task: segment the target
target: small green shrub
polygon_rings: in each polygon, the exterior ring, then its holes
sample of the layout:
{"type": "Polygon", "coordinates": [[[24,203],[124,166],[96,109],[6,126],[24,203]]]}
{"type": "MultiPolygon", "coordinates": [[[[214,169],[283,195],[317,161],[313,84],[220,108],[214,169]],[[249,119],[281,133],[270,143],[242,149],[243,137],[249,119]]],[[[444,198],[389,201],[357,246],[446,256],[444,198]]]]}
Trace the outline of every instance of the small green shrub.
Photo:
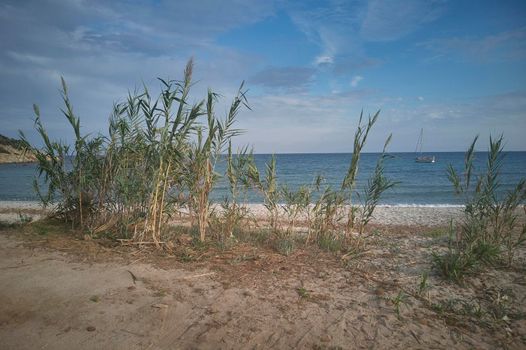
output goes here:
{"type": "Polygon", "coordinates": [[[279,253],[283,255],[288,256],[294,251],[295,247],[295,243],[292,237],[280,237],[275,240],[274,244],[275,248],[279,253]]]}
{"type": "Polygon", "coordinates": [[[424,271],[421,276],[421,278],[418,289],[418,295],[423,295],[429,288],[428,281],[429,273],[426,271],[424,271]]]}
{"type": "Polygon", "coordinates": [[[432,260],[434,268],[445,278],[452,281],[459,282],[465,277],[465,275],[473,271],[476,266],[477,261],[474,255],[469,252],[464,252],[456,250],[449,250],[446,254],[440,255],[436,253],[432,253],[432,260]]]}
{"type": "Polygon", "coordinates": [[[401,318],[401,306],[403,305],[408,306],[408,295],[406,294],[402,291],[401,291],[394,297],[388,299],[393,303],[395,311],[396,314],[399,319],[401,318]]]}
{"type": "Polygon", "coordinates": [[[344,238],[339,235],[335,234],[323,234],[318,237],[317,242],[319,247],[323,250],[330,252],[340,252],[343,250],[344,246],[344,238]]]}
{"type": "Polygon", "coordinates": [[[304,299],[309,298],[310,294],[309,294],[308,290],[303,287],[299,287],[301,288],[297,288],[296,291],[298,294],[300,298],[304,299]]]}
{"type": "Polygon", "coordinates": [[[500,247],[497,245],[490,242],[478,241],[471,247],[471,253],[476,260],[484,264],[491,265],[495,265],[497,262],[501,254],[500,247]]]}

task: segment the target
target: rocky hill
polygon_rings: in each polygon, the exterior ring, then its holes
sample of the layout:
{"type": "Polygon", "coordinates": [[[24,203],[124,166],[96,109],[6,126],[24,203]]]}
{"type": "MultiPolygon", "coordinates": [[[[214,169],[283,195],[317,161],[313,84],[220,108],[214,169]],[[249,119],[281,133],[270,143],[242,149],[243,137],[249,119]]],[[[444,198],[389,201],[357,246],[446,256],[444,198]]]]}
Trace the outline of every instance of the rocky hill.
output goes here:
{"type": "Polygon", "coordinates": [[[35,162],[36,160],[35,156],[33,155],[31,151],[25,151],[22,140],[13,139],[0,134],[0,163],[18,163],[35,162]]]}

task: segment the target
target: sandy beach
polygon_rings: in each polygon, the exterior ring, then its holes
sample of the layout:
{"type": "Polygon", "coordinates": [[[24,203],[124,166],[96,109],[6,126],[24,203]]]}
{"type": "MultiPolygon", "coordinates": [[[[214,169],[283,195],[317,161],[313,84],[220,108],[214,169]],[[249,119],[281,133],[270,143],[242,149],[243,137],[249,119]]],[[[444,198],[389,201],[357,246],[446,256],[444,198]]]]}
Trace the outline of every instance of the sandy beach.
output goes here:
{"type": "MultiPolygon", "coordinates": [[[[184,250],[167,254],[148,247],[123,246],[107,240],[87,240],[77,235],[51,231],[49,227],[37,221],[23,226],[5,226],[0,232],[0,340],[4,349],[231,349],[235,348],[288,349],[394,349],[449,348],[464,349],[523,348],[526,338],[525,306],[526,284],[524,271],[525,251],[521,249],[517,268],[502,270],[486,269],[482,274],[469,278],[463,286],[445,282],[430,270],[430,258],[433,251],[445,249],[447,232],[442,227],[461,213],[459,207],[379,207],[375,219],[378,231],[367,249],[355,257],[338,257],[323,251],[299,248],[286,257],[269,248],[241,242],[230,248],[183,246],[184,250]],[[419,291],[422,275],[429,272],[426,290],[419,291]]],[[[13,210],[36,216],[43,214],[37,203],[4,203],[0,211],[2,220],[14,218],[13,210]]],[[[251,206],[256,214],[261,212],[262,206],[251,206]]]]}
{"type": "MultiPolygon", "coordinates": [[[[379,225],[400,225],[437,226],[444,226],[449,224],[451,220],[456,221],[461,217],[462,206],[380,206],[375,209],[373,221],[371,223],[379,225]]],[[[0,201],[0,221],[11,222],[16,222],[20,220],[20,213],[28,215],[35,219],[40,218],[49,211],[42,208],[42,206],[39,202],[29,201],[0,201]]],[[[248,207],[253,215],[259,219],[265,218],[267,214],[265,207],[261,204],[248,204],[248,207]]]]}

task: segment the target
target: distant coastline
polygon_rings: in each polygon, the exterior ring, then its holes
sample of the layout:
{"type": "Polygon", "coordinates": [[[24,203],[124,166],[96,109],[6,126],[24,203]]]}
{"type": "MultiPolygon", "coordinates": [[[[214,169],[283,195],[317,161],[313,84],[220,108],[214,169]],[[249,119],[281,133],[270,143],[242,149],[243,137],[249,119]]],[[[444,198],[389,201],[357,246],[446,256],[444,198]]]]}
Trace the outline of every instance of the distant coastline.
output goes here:
{"type": "Polygon", "coordinates": [[[36,162],[36,157],[32,152],[25,149],[22,141],[17,139],[10,138],[0,134],[0,164],[23,163],[32,163],[36,162]]]}

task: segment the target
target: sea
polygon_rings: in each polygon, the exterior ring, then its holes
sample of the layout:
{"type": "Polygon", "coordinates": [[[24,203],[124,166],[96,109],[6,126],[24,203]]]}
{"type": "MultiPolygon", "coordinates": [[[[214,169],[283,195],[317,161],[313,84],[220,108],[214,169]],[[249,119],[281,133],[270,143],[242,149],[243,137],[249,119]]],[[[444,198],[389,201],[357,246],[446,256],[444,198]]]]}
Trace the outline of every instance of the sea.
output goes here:
{"type": "MultiPolygon", "coordinates": [[[[435,155],[436,163],[415,163],[415,153],[391,153],[392,158],[385,160],[385,176],[389,179],[398,184],[384,193],[381,204],[387,206],[455,206],[463,204],[463,198],[455,194],[447,175],[447,168],[450,164],[462,175],[464,152],[430,152],[426,155],[435,155]]],[[[311,184],[318,175],[323,176],[325,184],[337,189],[341,184],[349,166],[352,154],[348,153],[318,154],[276,154],[277,175],[279,184],[284,185],[291,189],[296,189],[305,184],[311,184]]],[[[37,201],[38,198],[33,188],[33,180],[37,175],[37,164],[0,164],[0,201],[37,201]]],[[[526,152],[506,152],[501,170],[499,193],[503,194],[513,189],[521,178],[526,178],[526,152]]],[[[362,153],[360,162],[356,189],[358,193],[362,192],[373,172],[380,153],[362,153]]],[[[210,198],[216,202],[221,202],[228,194],[228,187],[225,179],[219,179],[210,198]]],[[[476,172],[481,173],[486,166],[487,152],[477,152],[475,160],[476,172]]],[[[271,154],[257,154],[254,159],[262,175],[265,170],[265,163],[271,160],[271,154]]],[[[258,194],[250,192],[247,198],[249,203],[259,203],[263,200],[258,194]]],[[[220,174],[224,172],[224,164],[219,163],[216,170],[220,174]]],[[[44,179],[39,179],[41,185],[44,179]]]]}

